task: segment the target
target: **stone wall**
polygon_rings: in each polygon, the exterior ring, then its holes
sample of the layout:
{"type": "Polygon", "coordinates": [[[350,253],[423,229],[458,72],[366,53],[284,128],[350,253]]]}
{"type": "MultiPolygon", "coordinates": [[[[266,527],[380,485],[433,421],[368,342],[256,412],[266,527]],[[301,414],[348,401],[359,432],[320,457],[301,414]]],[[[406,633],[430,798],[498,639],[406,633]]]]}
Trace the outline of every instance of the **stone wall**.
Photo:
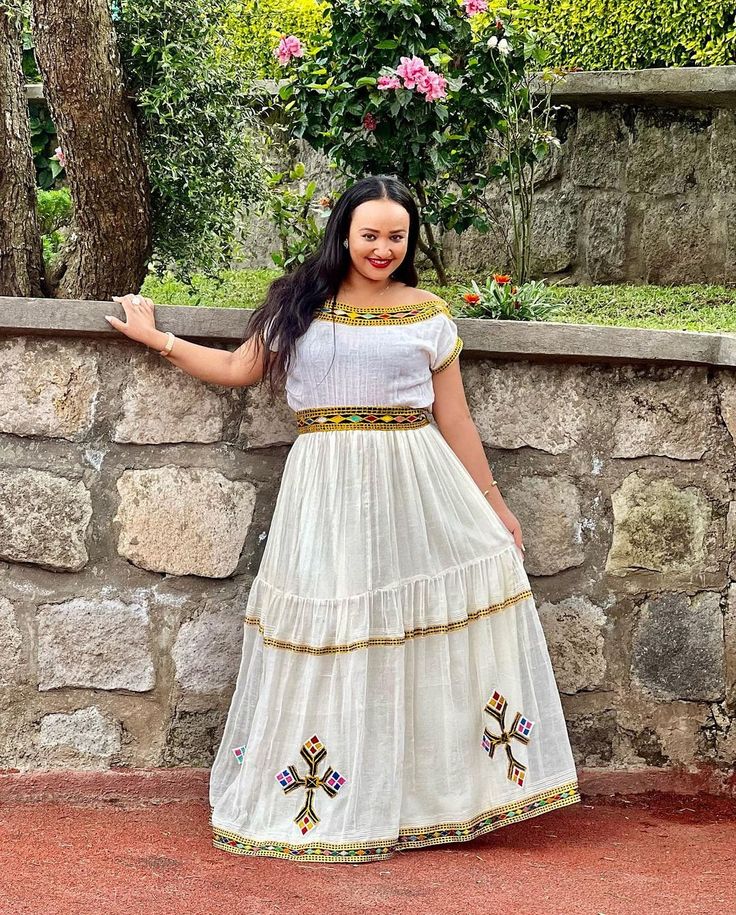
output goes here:
{"type": "MultiPolygon", "coordinates": [[[[736,110],[736,68],[725,67],[571,73],[556,87],[553,102],[570,106],[559,113],[556,130],[561,143],[539,172],[532,242],[533,276],[572,283],[736,283],[736,110]]],[[[444,248],[449,269],[486,276],[493,270],[510,270],[492,237],[470,230],[462,235],[446,234],[444,248]]],[[[279,249],[273,228],[267,221],[250,216],[243,233],[247,253],[242,266],[273,266],[268,252],[279,249]]],[[[322,195],[339,184],[327,160],[300,142],[283,149],[283,162],[304,161],[308,171],[302,184],[315,177],[322,195]]]]}
{"type": "MultiPolygon", "coordinates": [[[[296,433],[284,396],[271,400],[264,385],[234,390],[202,383],[106,326],[109,303],[0,299],[0,769],[209,766],[218,745],[238,669],[244,605],[266,541],[283,463],[296,433]]],[[[501,491],[523,526],[528,572],[550,651],[578,764],[589,768],[706,770],[725,780],[736,755],[736,503],[733,496],[736,428],[736,339],[730,335],[457,319],[465,346],[461,364],[469,403],[501,491]]],[[[157,306],[158,326],[199,342],[235,348],[247,315],[233,310],[157,306]]]]}

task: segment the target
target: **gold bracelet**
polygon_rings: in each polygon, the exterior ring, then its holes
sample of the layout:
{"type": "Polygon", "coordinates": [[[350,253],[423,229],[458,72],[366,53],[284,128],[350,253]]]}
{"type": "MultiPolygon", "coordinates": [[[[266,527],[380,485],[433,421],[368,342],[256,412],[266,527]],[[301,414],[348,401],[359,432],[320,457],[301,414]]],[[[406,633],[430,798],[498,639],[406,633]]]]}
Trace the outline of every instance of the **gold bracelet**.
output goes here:
{"type": "Polygon", "coordinates": [[[498,486],[497,481],[493,480],[491,484],[491,487],[490,487],[484,491],[483,492],[483,493],[484,498],[493,486],[498,486]]]}
{"type": "Polygon", "coordinates": [[[175,337],[173,333],[169,331],[170,332],[166,332],[168,338],[166,343],[163,349],[158,351],[159,354],[163,356],[168,356],[170,353],[174,343],[175,337]]]}

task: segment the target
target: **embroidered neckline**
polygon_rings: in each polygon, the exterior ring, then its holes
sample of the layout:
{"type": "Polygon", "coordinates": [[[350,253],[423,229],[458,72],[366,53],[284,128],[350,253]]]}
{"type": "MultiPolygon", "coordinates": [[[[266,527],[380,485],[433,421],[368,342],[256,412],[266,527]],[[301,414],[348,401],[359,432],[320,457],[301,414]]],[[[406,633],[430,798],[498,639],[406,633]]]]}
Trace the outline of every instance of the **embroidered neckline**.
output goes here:
{"type": "MultiPolygon", "coordinates": [[[[355,306],[340,300],[335,300],[335,305],[346,309],[353,313],[374,312],[383,313],[400,312],[431,304],[441,307],[448,308],[447,303],[442,299],[438,298],[436,299],[428,299],[413,303],[407,303],[383,306],[379,305],[363,306],[355,306]]],[[[333,299],[326,299],[323,307],[327,307],[332,303],[333,299]]]]}
{"type": "Polygon", "coordinates": [[[449,307],[443,299],[431,299],[411,305],[371,306],[362,309],[358,309],[337,301],[333,307],[328,299],[315,313],[315,319],[356,326],[378,326],[408,324],[423,321],[436,315],[442,313],[452,317],[449,307]]]}

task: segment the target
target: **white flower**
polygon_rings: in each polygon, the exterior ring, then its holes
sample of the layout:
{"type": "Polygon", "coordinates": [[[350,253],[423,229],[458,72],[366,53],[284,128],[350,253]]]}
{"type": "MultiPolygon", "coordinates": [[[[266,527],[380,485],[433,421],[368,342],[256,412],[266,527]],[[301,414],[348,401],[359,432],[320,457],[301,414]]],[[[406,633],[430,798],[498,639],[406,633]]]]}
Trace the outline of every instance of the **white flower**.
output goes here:
{"type": "Polygon", "coordinates": [[[490,37],[487,43],[488,48],[491,49],[495,48],[498,44],[499,42],[497,36],[493,35],[495,36],[490,37]]]}
{"type": "Polygon", "coordinates": [[[504,55],[508,55],[512,49],[505,38],[502,38],[498,43],[498,49],[500,53],[504,55]]]}

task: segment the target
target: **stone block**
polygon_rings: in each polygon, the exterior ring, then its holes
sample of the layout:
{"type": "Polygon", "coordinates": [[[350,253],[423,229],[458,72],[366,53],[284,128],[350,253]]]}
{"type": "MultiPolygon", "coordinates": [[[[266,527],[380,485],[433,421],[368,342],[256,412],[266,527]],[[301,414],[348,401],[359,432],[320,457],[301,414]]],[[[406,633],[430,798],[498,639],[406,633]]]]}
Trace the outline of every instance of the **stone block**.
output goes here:
{"type": "Polygon", "coordinates": [[[176,670],[176,679],[184,690],[196,693],[211,693],[233,688],[237,675],[241,656],[243,633],[243,614],[241,609],[226,608],[213,612],[205,612],[193,620],[182,623],[172,652],[176,670]]]}
{"type": "Polygon", "coordinates": [[[709,433],[716,421],[716,399],[708,383],[708,368],[704,366],[670,366],[656,369],[656,378],[650,367],[643,371],[637,366],[624,366],[618,369],[618,413],[613,432],[612,457],[628,458],[653,455],[659,455],[682,460],[696,460],[702,458],[708,448],[709,433]]]}
{"type": "Polygon", "coordinates": [[[586,596],[576,595],[555,604],[544,602],[539,606],[539,615],[554,668],[555,676],[560,692],[572,694],[582,690],[592,690],[604,686],[607,667],[604,651],[607,618],[603,609],[595,605],[586,596]]]}
{"type": "Polygon", "coordinates": [[[620,187],[628,154],[629,136],[618,111],[614,110],[578,108],[577,113],[577,122],[575,134],[569,145],[571,150],[567,177],[578,187],[613,189],[620,187]]]}
{"type": "Polygon", "coordinates": [[[94,600],[85,598],[76,598],[60,604],[41,604],[38,613],[38,656],[39,690],[46,690],[67,687],[128,690],[143,693],[155,687],[155,672],[148,609],[136,604],[127,604],[117,599],[94,600]]]}
{"type": "Polygon", "coordinates": [[[697,580],[708,565],[708,537],[713,510],[706,495],[694,485],[679,489],[675,482],[665,477],[649,480],[637,471],[626,477],[612,496],[614,526],[612,543],[607,557],[605,571],[615,575],[626,576],[639,571],[679,577],[677,581],[697,580]]]}
{"type": "Polygon", "coordinates": [[[647,194],[656,197],[683,195],[689,189],[697,185],[699,177],[708,174],[707,149],[707,138],[703,135],[708,126],[703,119],[684,116],[680,121],[659,111],[642,109],[636,113],[634,140],[631,145],[626,172],[626,186],[630,192],[647,194]]]}
{"type": "Polygon", "coordinates": [[[22,652],[22,635],[17,623],[13,607],[10,601],[4,597],[0,597],[0,688],[17,685],[21,678],[22,652]]]}
{"type": "Polygon", "coordinates": [[[581,231],[584,238],[585,264],[588,280],[592,283],[610,283],[625,279],[626,260],[627,208],[626,198],[620,192],[610,191],[598,191],[586,199],[582,208],[581,231]]]}
{"type": "Polygon", "coordinates": [[[228,397],[236,394],[225,387],[205,384],[157,355],[155,359],[148,352],[136,352],[130,359],[126,381],[122,391],[122,412],[112,432],[113,440],[120,443],[154,444],[184,442],[212,443],[222,439],[224,418],[228,397]]]}
{"type": "Polygon", "coordinates": [[[617,734],[617,714],[615,709],[604,709],[593,713],[586,713],[567,718],[567,727],[576,766],[598,767],[607,765],[613,759],[617,734]]]}
{"type": "Polygon", "coordinates": [[[41,470],[0,470],[0,559],[12,562],[32,563],[52,570],[79,571],[89,561],[84,538],[92,515],[91,496],[84,483],[41,470]]]}
{"type": "Polygon", "coordinates": [[[682,283],[712,283],[713,225],[710,207],[693,195],[683,196],[675,195],[651,203],[643,213],[639,245],[643,264],[643,278],[645,282],[663,285],[682,283]]]}
{"type": "Polygon", "coordinates": [[[148,570],[179,575],[196,574],[204,577],[223,578],[232,574],[237,565],[253,515],[256,495],[255,485],[246,481],[232,481],[213,469],[167,466],[153,469],[125,471],[116,483],[121,500],[114,520],[121,525],[117,552],[135,565],[148,570]]]}
{"type": "Polygon", "coordinates": [[[90,706],[68,714],[53,713],[44,716],[40,723],[39,746],[47,750],[67,749],[86,756],[108,758],[119,751],[121,747],[121,729],[119,723],[102,714],[97,707],[90,706]]]}
{"type": "Polygon", "coordinates": [[[705,591],[691,597],[681,592],[666,593],[646,601],[640,607],[632,641],[632,677],[636,684],[658,699],[715,700],[724,697],[724,628],[719,592],[705,591]]]}
{"type": "Polygon", "coordinates": [[[495,448],[515,449],[527,446],[554,455],[571,451],[586,436],[591,412],[589,381],[578,366],[522,362],[496,363],[483,361],[468,363],[463,370],[468,406],[483,443],[495,448]]]}
{"type": "Polygon", "coordinates": [[[214,710],[199,712],[176,709],[168,730],[162,756],[162,766],[185,766],[209,768],[212,764],[224,730],[225,713],[214,710]]]}
{"type": "Polygon", "coordinates": [[[296,440],[297,435],[296,418],[284,396],[272,397],[266,382],[247,387],[244,399],[244,409],[238,438],[248,448],[255,448],[291,444],[296,440]]]}
{"type": "Polygon", "coordinates": [[[99,392],[98,355],[94,348],[80,341],[47,340],[31,336],[21,336],[0,341],[0,432],[23,436],[43,436],[78,441],[88,433],[93,423],[96,402],[99,392]]]}
{"type": "Polygon", "coordinates": [[[505,501],[521,523],[526,550],[525,569],[529,575],[552,575],[564,569],[582,565],[585,555],[581,545],[575,538],[581,522],[580,493],[575,485],[564,480],[529,476],[506,487],[505,501]]]}

